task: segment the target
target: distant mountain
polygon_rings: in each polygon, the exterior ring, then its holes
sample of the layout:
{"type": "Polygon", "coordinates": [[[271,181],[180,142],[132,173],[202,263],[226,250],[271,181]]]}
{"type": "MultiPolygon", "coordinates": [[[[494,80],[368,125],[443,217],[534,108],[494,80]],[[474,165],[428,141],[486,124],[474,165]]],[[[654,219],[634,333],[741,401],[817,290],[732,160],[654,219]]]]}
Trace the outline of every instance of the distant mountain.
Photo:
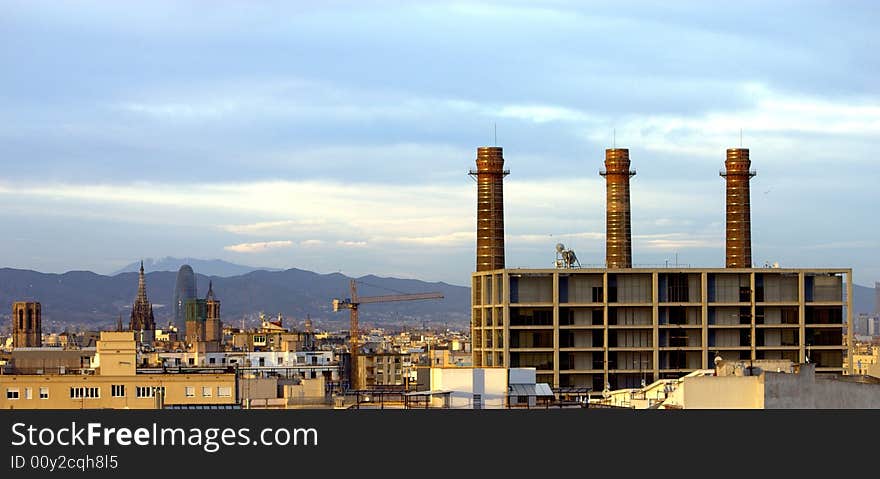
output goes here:
{"type": "MultiPolygon", "coordinates": [[[[181,266],[185,264],[189,265],[198,273],[211,276],[229,277],[246,274],[250,272],[259,270],[274,271],[281,271],[281,269],[275,268],[263,268],[240,265],[217,259],[207,260],[192,258],[183,258],[165,257],[157,259],[149,258],[144,259],[145,270],[150,271],[178,271],[181,266]]],[[[113,273],[114,276],[122,273],[131,272],[138,272],[140,265],[140,261],[136,261],[113,273]]]]}
{"type": "MultiPolygon", "coordinates": [[[[12,301],[34,300],[42,302],[44,330],[61,329],[70,325],[97,327],[113,325],[121,313],[124,325],[128,323],[131,305],[137,292],[137,273],[129,272],[108,276],[81,271],[58,274],[3,268],[0,272],[0,327],[7,327],[12,301]]],[[[221,317],[226,323],[237,324],[245,317],[251,322],[262,310],[269,318],[281,314],[295,325],[300,324],[309,315],[317,325],[346,326],[349,316],[347,312],[331,312],[331,299],[349,297],[349,277],[338,273],[322,274],[296,269],[282,271],[255,271],[231,277],[196,275],[198,294],[202,298],[206,293],[209,280],[213,282],[214,293],[221,301],[221,317]]],[[[470,289],[465,287],[406,279],[383,278],[370,275],[359,278],[358,294],[362,296],[425,292],[442,292],[445,299],[371,304],[360,308],[361,324],[368,328],[371,324],[409,324],[415,326],[425,322],[463,327],[469,323],[470,289]]],[[[154,307],[157,325],[167,325],[172,315],[171,307],[177,271],[150,271],[145,262],[147,294],[154,307]]],[[[198,274],[200,269],[193,265],[198,274]]]]}
{"type": "Polygon", "coordinates": [[[871,287],[862,286],[854,283],[853,294],[853,302],[854,304],[853,311],[856,315],[861,313],[870,314],[874,313],[875,303],[875,289],[871,287]]]}

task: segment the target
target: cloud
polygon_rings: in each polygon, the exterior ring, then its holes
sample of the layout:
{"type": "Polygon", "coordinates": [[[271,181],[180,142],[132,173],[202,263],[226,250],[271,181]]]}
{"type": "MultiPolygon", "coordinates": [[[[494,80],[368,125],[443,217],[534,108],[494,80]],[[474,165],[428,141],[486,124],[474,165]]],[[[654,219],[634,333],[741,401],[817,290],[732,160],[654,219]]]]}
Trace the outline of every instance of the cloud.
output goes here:
{"type": "Polygon", "coordinates": [[[405,236],[390,238],[384,238],[385,241],[409,244],[437,246],[457,246],[467,244],[475,244],[476,238],[475,232],[471,231],[460,231],[442,235],[424,236],[405,236]]]}
{"type": "Polygon", "coordinates": [[[341,240],[337,240],[335,244],[338,246],[347,247],[351,247],[356,248],[365,247],[369,244],[365,241],[355,241],[341,240]]]}
{"type": "Polygon", "coordinates": [[[299,245],[305,247],[312,247],[321,246],[325,244],[326,243],[322,240],[314,239],[307,239],[309,240],[304,240],[299,242],[299,245]]]}
{"type": "Polygon", "coordinates": [[[266,221],[243,224],[231,224],[219,225],[219,229],[232,233],[243,235],[261,235],[311,231],[320,231],[326,227],[327,222],[320,219],[303,219],[301,220],[286,220],[266,221]]]}
{"type": "Polygon", "coordinates": [[[869,240],[856,240],[852,241],[845,241],[808,245],[803,246],[800,248],[807,250],[828,250],[851,249],[871,249],[880,247],[880,242],[869,240]]]}
{"type": "Polygon", "coordinates": [[[596,121],[595,118],[583,112],[569,108],[557,106],[541,105],[508,105],[500,107],[497,112],[497,116],[504,118],[508,118],[529,121],[535,123],[544,123],[557,121],[570,122],[579,122],[596,121]]]}
{"type": "Polygon", "coordinates": [[[643,235],[633,235],[633,240],[637,247],[655,250],[672,250],[712,248],[721,248],[725,245],[723,236],[695,233],[676,232],[678,233],[645,234],[643,235]]]}
{"type": "Polygon", "coordinates": [[[574,239],[596,240],[600,240],[605,237],[605,233],[593,232],[579,232],[575,233],[549,234],[548,235],[534,234],[520,234],[508,235],[509,242],[524,243],[551,243],[555,241],[574,239]]]}
{"type": "Polygon", "coordinates": [[[175,103],[152,103],[126,102],[115,106],[120,110],[127,112],[146,115],[160,119],[185,119],[189,120],[194,119],[216,118],[232,114],[241,107],[233,102],[225,102],[209,104],[175,103]]]}
{"type": "MultiPolygon", "coordinates": [[[[760,83],[741,83],[732,89],[749,102],[749,106],[736,110],[716,110],[694,115],[648,113],[628,116],[614,123],[618,137],[628,144],[659,152],[701,156],[717,155],[720,150],[738,142],[740,129],[744,130],[745,147],[760,141],[764,150],[790,150],[797,145],[791,140],[811,135],[818,136],[870,137],[880,134],[880,101],[868,98],[853,100],[831,100],[820,97],[782,92],[760,83]]],[[[595,142],[607,142],[606,131],[589,131],[586,136],[595,142]]]]}
{"type": "Polygon", "coordinates": [[[293,246],[293,242],[289,240],[282,240],[278,241],[259,242],[249,243],[242,243],[233,245],[225,246],[225,250],[237,253],[260,253],[281,248],[287,248],[293,246]]]}

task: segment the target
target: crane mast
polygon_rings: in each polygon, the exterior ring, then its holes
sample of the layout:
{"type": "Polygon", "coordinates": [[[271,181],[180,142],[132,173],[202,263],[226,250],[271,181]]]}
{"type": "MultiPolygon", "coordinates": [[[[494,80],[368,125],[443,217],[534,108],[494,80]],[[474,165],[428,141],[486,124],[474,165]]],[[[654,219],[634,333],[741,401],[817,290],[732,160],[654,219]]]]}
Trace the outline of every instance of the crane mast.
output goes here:
{"type": "Polygon", "coordinates": [[[346,299],[332,299],[332,310],[336,312],[342,309],[350,309],[350,350],[351,372],[351,388],[356,389],[361,387],[358,369],[357,358],[359,354],[359,306],[362,304],[368,304],[390,302],[435,299],[442,299],[445,297],[440,293],[426,293],[404,294],[359,297],[357,293],[357,284],[356,280],[350,280],[350,298],[346,299]]]}

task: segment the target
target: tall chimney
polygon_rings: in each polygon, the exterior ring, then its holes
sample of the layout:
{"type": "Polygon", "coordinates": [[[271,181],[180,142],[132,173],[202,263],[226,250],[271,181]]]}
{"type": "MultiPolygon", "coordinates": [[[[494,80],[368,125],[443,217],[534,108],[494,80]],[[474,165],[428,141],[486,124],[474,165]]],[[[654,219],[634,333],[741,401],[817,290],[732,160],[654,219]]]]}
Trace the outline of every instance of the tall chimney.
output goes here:
{"type": "Polygon", "coordinates": [[[501,147],[478,147],[476,162],[477,170],[470,170],[469,174],[476,177],[478,188],[477,211],[477,237],[476,272],[505,268],[504,231],[503,198],[503,177],[510,173],[502,168],[504,161],[501,147]]]}
{"type": "Polygon", "coordinates": [[[731,148],[726,151],[725,171],[719,174],[726,179],[726,268],[752,268],[750,221],[750,190],[749,181],[756,173],[750,170],[749,150],[744,148],[731,148]]]}
{"type": "Polygon", "coordinates": [[[630,169],[629,150],[625,149],[612,148],[605,151],[605,169],[599,173],[606,178],[607,203],[606,208],[606,268],[632,268],[632,262],[630,198],[630,177],[636,175],[635,171],[630,169]]]}

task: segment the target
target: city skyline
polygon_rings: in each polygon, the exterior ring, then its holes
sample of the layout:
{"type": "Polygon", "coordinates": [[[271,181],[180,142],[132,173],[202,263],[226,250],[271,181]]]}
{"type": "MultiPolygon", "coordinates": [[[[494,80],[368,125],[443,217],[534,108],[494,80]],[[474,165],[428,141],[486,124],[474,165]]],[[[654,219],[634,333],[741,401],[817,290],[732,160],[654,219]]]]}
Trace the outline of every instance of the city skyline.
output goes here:
{"type": "Polygon", "coordinates": [[[757,176],[752,182],[752,254],[755,266],[777,262],[786,267],[852,267],[857,284],[869,285],[880,277],[873,205],[879,169],[869,154],[880,147],[880,98],[876,89],[876,12],[870,4],[811,2],[712,4],[684,2],[671,5],[549,2],[538,8],[524,2],[460,3],[335,2],[327,6],[178,2],[142,4],[12,2],[5,8],[3,62],[17,67],[0,79],[3,95],[0,153],[6,159],[0,180],[1,218],[11,233],[0,238],[0,265],[51,272],[85,269],[107,274],[141,257],[218,258],[245,265],[417,278],[465,285],[474,267],[476,187],[466,174],[474,165],[477,147],[496,143],[504,148],[507,267],[551,267],[557,241],[575,250],[584,266],[604,263],[604,183],[599,174],[605,147],[629,148],[632,164],[633,266],[679,262],[703,268],[724,265],[724,180],[718,176],[728,147],[748,147],[757,176]]]}

